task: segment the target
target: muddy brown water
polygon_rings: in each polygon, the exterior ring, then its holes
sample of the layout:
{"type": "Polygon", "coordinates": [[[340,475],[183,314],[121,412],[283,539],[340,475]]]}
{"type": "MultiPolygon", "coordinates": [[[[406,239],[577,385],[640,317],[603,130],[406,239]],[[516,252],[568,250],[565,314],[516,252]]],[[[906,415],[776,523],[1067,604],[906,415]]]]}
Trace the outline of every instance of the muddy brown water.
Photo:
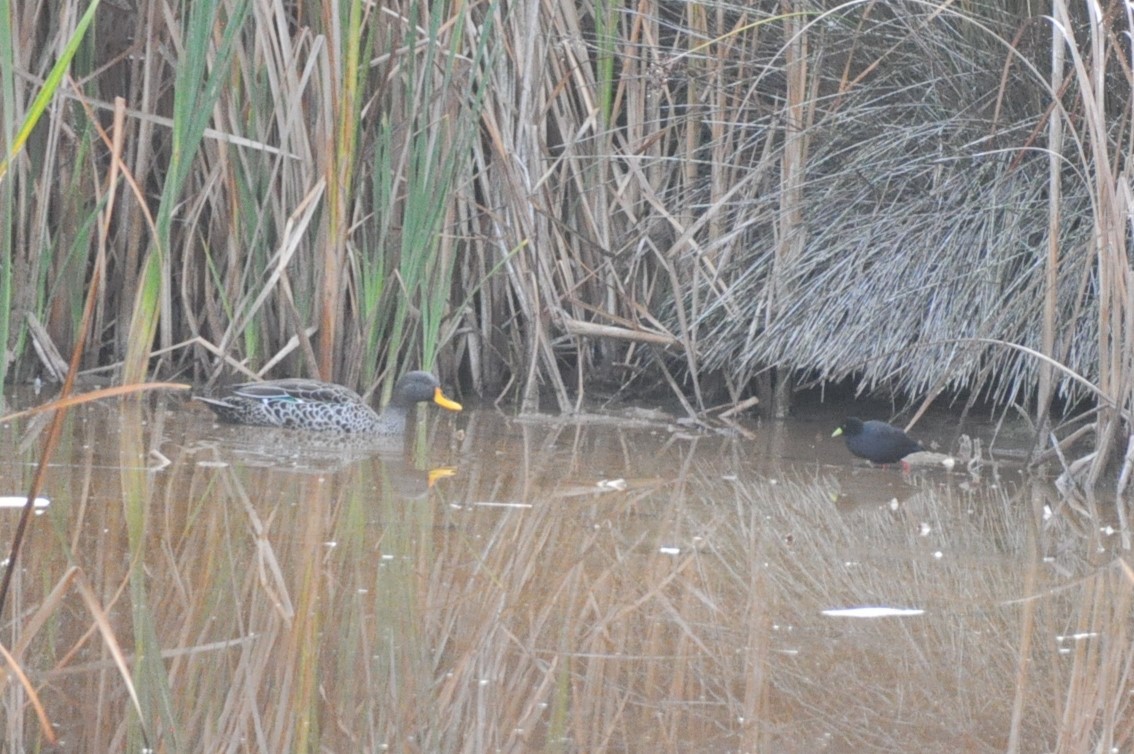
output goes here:
{"type": "MultiPolygon", "coordinates": [[[[654,414],[520,418],[481,408],[456,415],[428,412],[406,447],[376,447],[269,430],[217,426],[204,408],[172,399],[143,404],[102,403],[72,409],[42,492],[51,505],[33,520],[3,622],[3,645],[15,653],[65,751],[120,751],[148,742],[169,751],[674,752],[840,752],[1129,751],[1131,572],[1116,522],[1064,499],[1051,484],[1012,467],[877,469],[856,461],[830,433],[846,407],[827,407],[792,422],[747,425],[752,437],[689,430],[654,414]],[[139,701],[137,712],[115,654],[122,658],[139,701]]],[[[26,491],[42,444],[42,423],[23,419],[2,431],[0,495],[26,491]]],[[[9,676],[4,702],[6,750],[30,750],[45,741],[27,693],[9,676]]],[[[0,509],[3,543],[9,543],[19,512],[0,509]]],[[[918,428],[919,438],[947,437],[947,419],[918,428]]]]}

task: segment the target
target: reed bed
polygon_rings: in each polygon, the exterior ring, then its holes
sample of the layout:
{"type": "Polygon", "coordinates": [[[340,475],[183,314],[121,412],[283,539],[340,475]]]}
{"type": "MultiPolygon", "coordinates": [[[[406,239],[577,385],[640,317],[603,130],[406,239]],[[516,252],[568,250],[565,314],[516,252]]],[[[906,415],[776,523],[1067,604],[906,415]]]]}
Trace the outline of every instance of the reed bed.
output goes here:
{"type": "Polygon", "coordinates": [[[1134,387],[1134,329],[1127,297],[1131,83],[1125,39],[1134,23],[1122,2],[822,2],[574,4],[422,3],[269,4],[211,0],[164,12],[154,3],[100,5],[90,35],[74,24],[86,6],[74,0],[54,6],[0,2],[12,33],[0,46],[4,141],[12,154],[0,183],[13,232],[4,237],[0,316],[16,380],[39,374],[48,344],[65,351],[79,334],[82,285],[96,267],[106,274],[89,331],[88,370],[113,368],[127,382],[155,373],[214,380],[221,373],[313,375],[384,393],[407,366],[435,367],[479,394],[508,394],[529,411],[549,401],[570,412],[600,378],[641,390],[668,383],[695,413],[707,407],[710,376],[737,398],[759,380],[772,387],[765,410],[783,414],[798,382],[853,379],[865,390],[897,391],[913,402],[945,394],[1027,405],[1046,448],[1049,408],[1092,404],[1090,444],[1067,459],[1076,477],[1093,483],[1124,454],[1134,387]],[[68,47],[79,50],[65,80],[48,75],[68,47]],[[45,91],[49,105],[24,144],[15,135],[39,116],[32,104],[45,91]]]}

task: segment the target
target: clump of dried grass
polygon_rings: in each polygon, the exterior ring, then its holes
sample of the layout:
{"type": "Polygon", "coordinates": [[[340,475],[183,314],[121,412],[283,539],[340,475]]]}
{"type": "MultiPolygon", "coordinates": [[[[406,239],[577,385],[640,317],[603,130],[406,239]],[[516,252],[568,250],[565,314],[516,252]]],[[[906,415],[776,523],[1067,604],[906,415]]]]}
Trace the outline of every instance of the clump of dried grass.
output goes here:
{"type": "MultiPolygon", "coordinates": [[[[701,370],[720,370],[740,385],[769,366],[830,381],[853,377],[867,390],[882,387],[920,396],[968,390],[1002,403],[1032,400],[1048,365],[1028,350],[1041,353],[1100,386],[1110,370],[1099,346],[1122,327],[1121,317],[1105,324],[1100,305],[1116,277],[1099,267],[1099,216],[1114,215],[1099,165],[1122,153],[1127,131],[1093,127],[1121,112],[1122,104],[1090,101],[1089,79],[1109,73],[1101,42],[1084,65],[1088,72],[1065,88],[1059,106],[1051,106],[1052,84],[1044,77],[1044,27],[993,5],[973,6],[968,17],[911,1],[888,9],[848,3],[783,37],[781,46],[747,47],[751,68],[770,72],[736,84],[749,106],[727,128],[743,133],[720,164],[742,167],[733,192],[714,202],[710,176],[677,199],[723,216],[725,232],[675,246],[683,277],[659,317],[668,328],[692,330],[701,370]],[[1055,118],[1074,129],[1050,162],[1043,128],[1055,118]],[[807,67],[807,83],[793,86],[791,57],[795,48],[807,67]]],[[[1055,374],[1056,392],[1072,402],[1087,396],[1079,381],[1055,374]]],[[[1128,406],[1128,376],[1103,393],[1108,405],[1128,406]]],[[[1088,41],[1081,30],[1057,41],[1073,48],[1088,41]]],[[[1119,102],[1130,102],[1127,85],[1119,102]]]]}
{"type": "MultiPolygon", "coordinates": [[[[817,371],[827,379],[861,373],[867,383],[898,380],[910,391],[925,390],[956,357],[956,345],[910,352],[911,345],[972,335],[1012,332],[1003,304],[1033,291],[1035,229],[1043,227],[1042,165],[1014,150],[999,152],[989,138],[989,119],[996,105],[999,50],[971,47],[958,52],[953,29],[935,30],[923,20],[863,19],[857,24],[831,24],[820,32],[812,62],[816,90],[814,123],[807,131],[810,149],[796,232],[803,242],[797,255],[783,256],[777,230],[784,197],[771,181],[753,181],[723,209],[742,231],[705,242],[713,254],[733,261],[720,274],[687,292],[687,300],[704,300],[696,319],[705,367],[729,369],[742,378],[769,364],[817,371]],[[942,71],[960,56],[975,58],[966,70],[942,71]]],[[[774,129],[766,128],[732,160],[755,171],[766,170],[765,151],[781,154],[774,129]]],[[[953,373],[955,385],[972,380],[971,356],[953,373]]],[[[1026,121],[997,134],[1002,143],[1013,133],[1027,137],[1026,121]]],[[[752,100],[762,95],[767,78],[752,83],[752,100]]],[[[779,110],[754,121],[774,126],[779,110]]]]}

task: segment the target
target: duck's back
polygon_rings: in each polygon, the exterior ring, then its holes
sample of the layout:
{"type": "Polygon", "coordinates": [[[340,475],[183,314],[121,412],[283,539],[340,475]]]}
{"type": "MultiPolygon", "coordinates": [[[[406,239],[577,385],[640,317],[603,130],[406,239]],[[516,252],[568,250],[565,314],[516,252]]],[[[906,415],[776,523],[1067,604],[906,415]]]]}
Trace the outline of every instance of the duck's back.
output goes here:
{"type": "Polygon", "coordinates": [[[383,432],[383,423],[376,412],[368,406],[358,394],[344,386],[311,380],[294,378],[270,381],[238,384],[228,388],[227,394],[220,398],[198,398],[212,409],[222,421],[248,425],[303,429],[315,431],[383,432]]]}

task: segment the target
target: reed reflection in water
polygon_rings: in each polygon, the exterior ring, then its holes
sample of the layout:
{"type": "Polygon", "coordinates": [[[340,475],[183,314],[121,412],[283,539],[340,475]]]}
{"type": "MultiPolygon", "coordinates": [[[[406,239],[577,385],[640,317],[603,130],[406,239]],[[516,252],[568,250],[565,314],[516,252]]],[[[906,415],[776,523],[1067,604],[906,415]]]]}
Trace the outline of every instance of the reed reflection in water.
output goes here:
{"type": "MultiPolygon", "coordinates": [[[[657,422],[519,421],[481,410],[461,415],[459,440],[450,417],[430,417],[410,454],[339,447],[290,452],[283,437],[227,434],[190,409],[121,412],[97,406],[76,411],[51,484],[49,513],[37,518],[17,585],[8,639],[68,749],[116,751],[140,741],[140,728],[162,748],[213,751],[846,751],[1080,751],[1100,744],[1129,747],[1124,716],[1130,648],[1130,572],[1098,519],[1070,507],[1047,485],[1005,470],[1000,477],[923,468],[910,475],[859,466],[833,453],[811,426],[778,425],[753,441],[716,437],[691,438],[657,422]],[[126,660],[141,708],[140,720],[95,617],[101,610],[126,660]],[[902,617],[855,618],[823,611],[870,607],[923,611],[902,617]],[[71,582],[80,576],[92,586],[96,607],[81,600],[71,582]]],[[[5,702],[9,750],[33,748],[40,734],[21,690],[10,681],[5,702]]],[[[4,493],[24,485],[35,452],[4,434],[4,493]]]]}

